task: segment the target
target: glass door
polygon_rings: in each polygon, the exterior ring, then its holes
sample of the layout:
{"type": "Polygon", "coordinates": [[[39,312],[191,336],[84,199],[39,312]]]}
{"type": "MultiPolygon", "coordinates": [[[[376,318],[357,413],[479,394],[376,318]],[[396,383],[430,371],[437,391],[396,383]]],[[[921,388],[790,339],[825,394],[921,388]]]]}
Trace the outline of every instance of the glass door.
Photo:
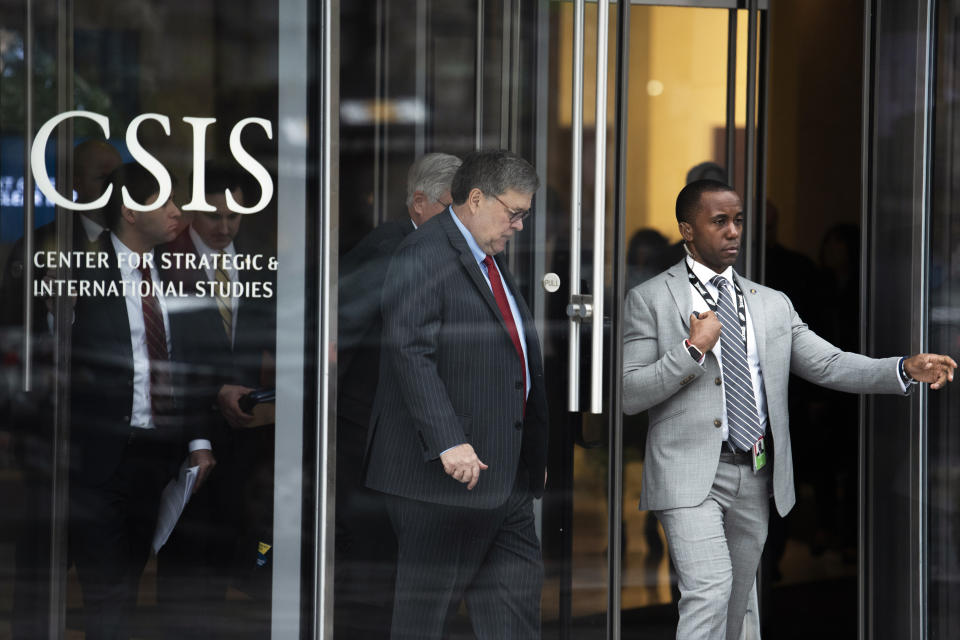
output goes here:
{"type": "Polygon", "coordinates": [[[317,259],[319,243],[313,215],[308,216],[308,183],[314,180],[307,99],[310,51],[316,16],[305,2],[145,2],[132,5],[86,0],[41,3],[28,0],[0,8],[0,81],[4,97],[0,117],[2,156],[0,323],[0,476],[4,521],[0,545],[0,637],[300,637],[311,627],[300,611],[314,596],[308,565],[314,549],[311,499],[315,439],[305,426],[317,399],[306,373],[316,368],[316,339],[308,330],[306,310],[316,305],[317,259]],[[188,477],[181,463],[205,473],[177,519],[160,512],[161,496],[169,480],[188,477]],[[177,522],[166,538],[160,522],[177,522]]]}
{"type": "MultiPolygon", "coordinates": [[[[535,507],[546,572],[541,607],[545,638],[620,638],[622,625],[672,636],[676,603],[664,540],[653,518],[636,510],[643,448],[643,418],[624,421],[620,413],[620,303],[626,290],[675,258],[677,234],[671,203],[690,169],[737,167],[728,174],[741,190],[757,191],[760,112],[757,87],[759,39],[759,4],[750,11],[734,2],[670,2],[668,6],[607,2],[382,0],[367,6],[341,6],[340,106],[339,321],[337,352],[337,526],[334,625],[337,632],[384,638],[389,625],[395,544],[382,502],[363,488],[362,464],[369,414],[377,390],[369,376],[356,378],[365,354],[379,350],[379,335],[359,341],[343,308],[357,303],[354,274],[387,269],[388,262],[369,248],[393,223],[410,224],[413,193],[408,192],[408,170],[425,152],[460,155],[479,148],[509,148],[533,163],[541,180],[530,217],[505,251],[505,260],[534,316],[543,351],[551,425],[547,491],[535,507]]],[[[469,614],[462,609],[453,619],[453,633],[469,634],[469,614]]],[[[761,268],[748,250],[741,270],[761,268]]]]}

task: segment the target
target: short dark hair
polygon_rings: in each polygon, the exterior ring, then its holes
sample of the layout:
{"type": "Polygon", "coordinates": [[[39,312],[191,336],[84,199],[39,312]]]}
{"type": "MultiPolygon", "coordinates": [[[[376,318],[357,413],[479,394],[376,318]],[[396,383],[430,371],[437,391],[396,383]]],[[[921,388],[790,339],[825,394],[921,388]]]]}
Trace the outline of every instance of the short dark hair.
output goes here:
{"type": "MultiPolygon", "coordinates": [[[[121,216],[122,196],[122,187],[126,187],[133,200],[143,205],[149,196],[159,191],[159,184],[156,178],[140,164],[135,162],[131,162],[120,165],[107,177],[107,184],[112,185],[113,189],[109,198],[103,210],[107,228],[116,231],[121,216]]],[[[175,184],[175,179],[171,175],[171,181],[175,184]]]]}
{"type": "Polygon", "coordinates": [[[451,187],[451,196],[454,204],[459,205],[466,201],[471,190],[478,187],[485,195],[498,196],[509,190],[514,190],[521,193],[535,193],[539,187],[539,179],[534,168],[530,163],[511,151],[510,150],[484,150],[468,153],[454,176],[451,187]]]}
{"type": "Polygon", "coordinates": [[[701,179],[687,184],[678,194],[676,202],[676,215],[677,221],[690,223],[693,217],[700,208],[702,195],[711,192],[736,192],[733,187],[721,181],[710,179],[701,179]]]}
{"type": "MultiPolygon", "coordinates": [[[[206,194],[221,194],[228,190],[232,192],[237,189],[246,190],[245,174],[232,166],[215,160],[205,162],[204,169],[204,190],[206,194]]],[[[191,171],[190,178],[191,192],[193,187],[194,175],[191,171]]]]}

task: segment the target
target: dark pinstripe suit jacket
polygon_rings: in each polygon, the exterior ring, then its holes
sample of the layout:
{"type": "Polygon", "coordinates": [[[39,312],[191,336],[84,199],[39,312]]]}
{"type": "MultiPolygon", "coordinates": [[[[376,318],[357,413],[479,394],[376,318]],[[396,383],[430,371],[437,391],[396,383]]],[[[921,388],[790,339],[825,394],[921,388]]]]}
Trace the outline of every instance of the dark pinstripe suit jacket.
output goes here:
{"type": "Polygon", "coordinates": [[[506,267],[497,261],[522,315],[532,386],[524,415],[521,365],[491,291],[468,246],[448,211],[437,215],[404,240],[393,259],[385,283],[382,304],[384,325],[380,377],[368,438],[366,481],[368,487],[387,493],[428,502],[476,508],[493,508],[503,503],[510,494],[520,464],[529,472],[531,492],[542,496],[547,446],[548,420],[540,345],[532,317],[506,267]],[[438,457],[442,451],[468,441],[489,469],[481,472],[479,483],[472,491],[446,474],[438,457]]]}

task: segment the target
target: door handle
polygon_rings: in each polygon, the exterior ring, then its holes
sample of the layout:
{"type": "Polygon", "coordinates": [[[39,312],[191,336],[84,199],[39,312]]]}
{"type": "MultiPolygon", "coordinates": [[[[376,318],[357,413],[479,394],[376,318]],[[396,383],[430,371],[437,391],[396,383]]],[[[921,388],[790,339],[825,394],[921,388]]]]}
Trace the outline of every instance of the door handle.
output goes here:
{"type": "Polygon", "coordinates": [[[569,371],[568,406],[570,411],[580,411],[580,325],[584,322],[591,322],[591,346],[590,413],[602,414],[603,372],[603,327],[604,303],[606,160],[607,62],[609,0],[597,0],[597,54],[596,83],[594,205],[592,295],[581,295],[582,165],[583,112],[582,108],[584,36],[583,29],[585,0],[576,0],[574,10],[574,53],[573,78],[571,188],[571,237],[570,241],[571,269],[570,273],[571,299],[567,309],[569,334],[568,367],[569,371]]]}

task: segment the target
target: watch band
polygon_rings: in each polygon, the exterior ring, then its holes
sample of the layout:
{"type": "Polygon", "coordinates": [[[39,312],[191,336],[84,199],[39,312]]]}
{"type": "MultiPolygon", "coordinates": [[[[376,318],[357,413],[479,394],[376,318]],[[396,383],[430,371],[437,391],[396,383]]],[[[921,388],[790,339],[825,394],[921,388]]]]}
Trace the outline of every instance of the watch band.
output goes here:
{"type": "Polygon", "coordinates": [[[684,339],[684,344],[688,352],[691,356],[698,364],[702,359],[704,354],[694,345],[688,339],[684,339]]]}

